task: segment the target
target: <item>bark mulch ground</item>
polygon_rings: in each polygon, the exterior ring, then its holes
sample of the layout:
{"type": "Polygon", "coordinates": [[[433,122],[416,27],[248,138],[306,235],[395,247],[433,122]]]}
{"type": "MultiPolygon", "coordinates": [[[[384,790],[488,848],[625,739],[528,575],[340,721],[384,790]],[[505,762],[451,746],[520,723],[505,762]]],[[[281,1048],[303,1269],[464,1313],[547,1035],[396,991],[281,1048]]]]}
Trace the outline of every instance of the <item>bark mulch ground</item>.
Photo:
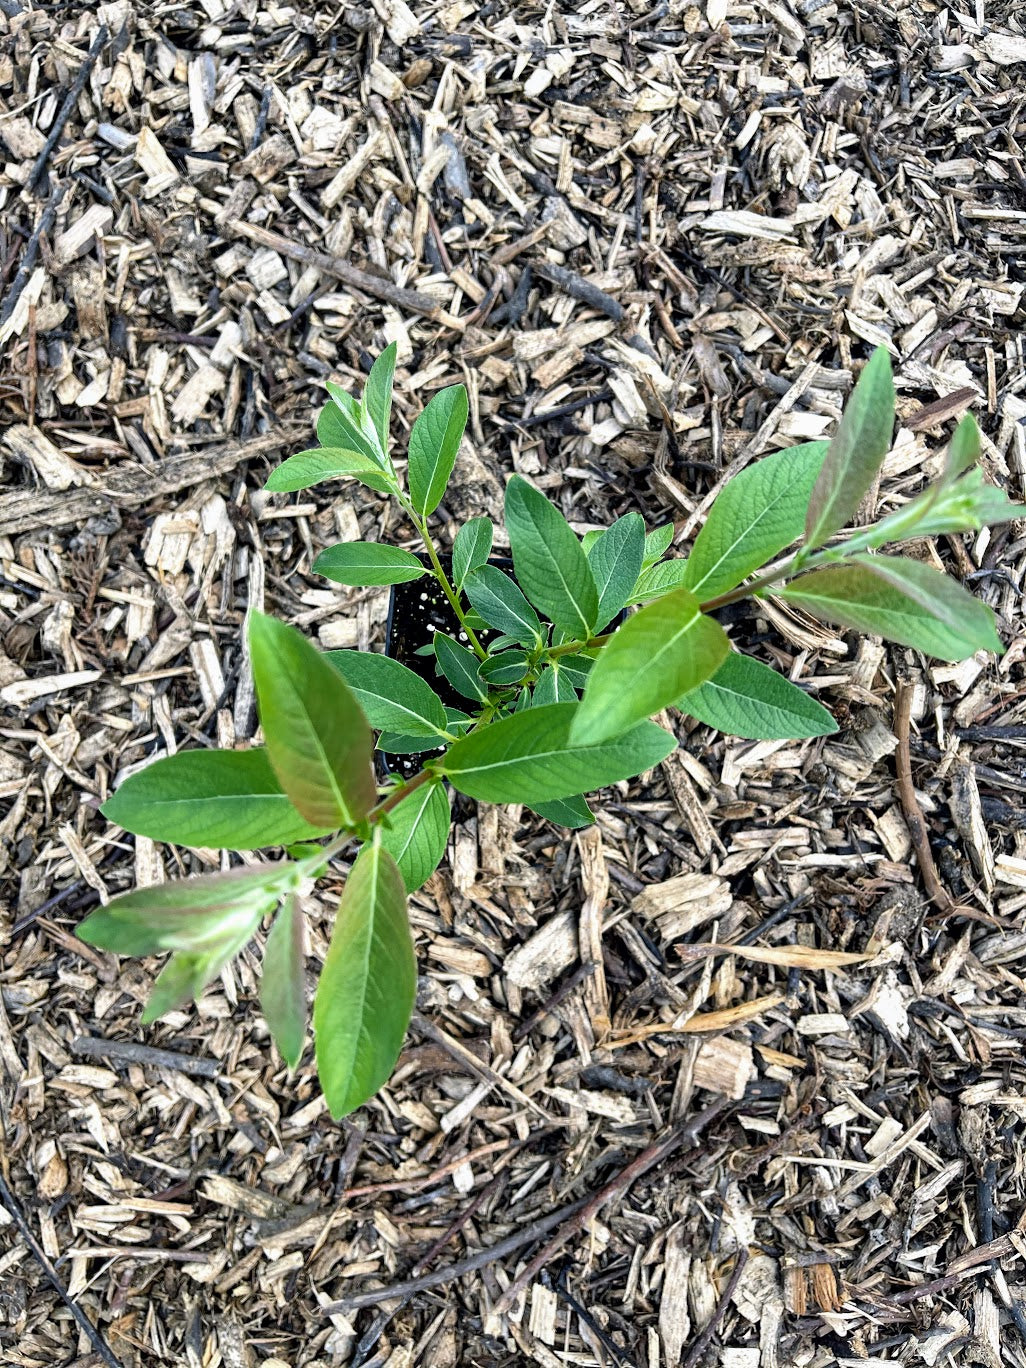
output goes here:
{"type": "MultiPolygon", "coordinates": [[[[725,478],[762,453],[831,432],[856,367],[880,343],[895,356],[901,429],[868,512],[885,512],[920,487],[958,414],[972,406],[985,432],[986,475],[1021,497],[1026,465],[1026,375],[1021,338],[1026,249],[1026,28],[1020,6],[768,0],[534,6],[503,0],[313,6],[229,0],[52,5],[0,0],[0,461],[0,869],[8,895],[0,917],[0,1357],[5,1365],[546,1365],[766,1368],[843,1363],[1026,1363],[1026,981],[1024,529],[919,544],[996,608],[1008,653],[952,667],[830,633],[772,603],[730,618],[735,638],[810,686],[842,724],[837,737],[801,744],[736,742],[675,716],[683,748],[643,782],[605,792],[594,828],[572,836],[516,809],[463,809],[447,864],[412,904],[423,980],[410,1040],[388,1089],[346,1124],[329,1122],[308,1059],[292,1078],[271,1050],[257,1008],[254,946],[193,1006],[141,1031],[138,1016],[156,967],[92,951],[72,934],[91,905],[128,887],[218,867],[222,857],[130,839],[97,811],[124,774],[178,747],[248,744],[257,727],[239,628],[248,604],[277,612],[328,647],[380,645],[386,602],[380,591],[338,592],[309,571],[316,551],[338,538],[409,537],[375,495],[345,486],[285,497],[261,492],[270,464],[307,445],[326,377],[353,385],[387,340],[399,344],[398,438],[436,387],[463,380],[472,395],[468,442],[437,528],[444,544],[464,516],[497,512],[508,473],[529,475],[582,530],[636,508],[653,524],[673,518],[682,553],[725,478]]],[[[346,870],[340,863],[313,905],[315,962],[346,870]]]]}

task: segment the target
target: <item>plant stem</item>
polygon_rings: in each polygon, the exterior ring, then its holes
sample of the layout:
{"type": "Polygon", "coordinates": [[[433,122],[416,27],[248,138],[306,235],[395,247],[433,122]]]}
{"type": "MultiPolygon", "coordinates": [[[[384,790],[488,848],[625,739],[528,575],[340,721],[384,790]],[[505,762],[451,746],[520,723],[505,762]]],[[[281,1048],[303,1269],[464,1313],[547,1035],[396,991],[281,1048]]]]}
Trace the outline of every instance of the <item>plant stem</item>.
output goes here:
{"type": "Polygon", "coordinates": [[[451,605],[472,648],[480,660],[487,660],[487,653],[474,632],[467,622],[461,603],[442,566],[432,538],[428,529],[426,518],[422,520],[407,499],[400,495],[399,501],[416,528],[423,542],[437,580],[451,605]]]}
{"type": "Polygon", "coordinates": [[[432,769],[424,769],[410,779],[402,783],[389,793],[380,803],[376,805],[368,815],[367,820],[373,826],[384,816],[393,809],[410,794],[437,776],[432,769]]]}

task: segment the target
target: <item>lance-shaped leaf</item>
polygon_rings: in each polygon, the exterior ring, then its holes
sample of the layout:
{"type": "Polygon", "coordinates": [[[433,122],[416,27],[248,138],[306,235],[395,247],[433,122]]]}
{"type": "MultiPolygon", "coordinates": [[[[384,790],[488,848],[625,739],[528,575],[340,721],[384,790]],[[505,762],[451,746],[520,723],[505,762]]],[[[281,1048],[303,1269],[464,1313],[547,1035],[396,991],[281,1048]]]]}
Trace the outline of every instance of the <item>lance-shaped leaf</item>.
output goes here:
{"type": "Polygon", "coordinates": [[[487,688],[479,674],[479,660],[473,652],[442,633],[438,632],[434,634],[433,642],[438,668],[451,685],[463,696],[481,702],[487,698],[487,688]]]}
{"type": "Polygon", "coordinates": [[[674,738],[653,723],[645,722],[609,741],[593,746],[580,746],[571,741],[571,726],[579,705],[557,704],[522,711],[475,731],[453,744],[444,760],[443,771],[456,789],[482,801],[502,803],[525,803],[531,806],[584,793],[636,775],[658,763],[676,746],[674,738]]]}
{"type": "Polygon", "coordinates": [[[959,661],[982,649],[999,653],[1004,649],[996,631],[993,612],[952,578],[920,562],[900,557],[861,555],[845,564],[814,571],[798,577],[778,593],[825,621],[883,637],[944,660],[959,661]]]}
{"type": "Polygon", "coordinates": [[[364,388],[363,402],[377,438],[381,454],[387,460],[394,374],[396,362],[397,348],[396,343],[392,341],[374,361],[364,388]]]}
{"type": "Polygon", "coordinates": [[[428,683],[401,662],[380,654],[350,650],[325,652],[324,658],[344,677],[372,728],[397,732],[407,736],[432,737],[444,735],[447,729],[444,704],[428,683]]]}
{"type": "Polygon", "coordinates": [[[846,406],[810,498],[806,519],[805,540],[810,549],[819,546],[850,521],[872,484],[890,446],[893,429],[895,396],[890,357],[885,348],[878,347],[864,368],[846,406]]]}
{"type": "Polygon", "coordinates": [[[263,747],[244,751],[202,750],[182,752],[155,762],[125,780],[101,810],[110,821],[135,834],[186,846],[246,850],[282,845],[324,834],[332,828],[314,827],[298,813],[280,785],[263,747]]]}
{"type": "Polygon", "coordinates": [[[578,702],[576,691],[562,666],[561,660],[556,660],[539,675],[533,694],[532,706],[544,706],[552,703],[565,702],[578,702]]]}
{"type": "Polygon", "coordinates": [[[482,679],[490,686],[509,686],[522,683],[528,670],[528,658],[525,652],[517,649],[498,652],[480,664],[479,673],[482,679]]]}
{"type": "Polygon", "coordinates": [[[373,736],[353,694],[335,669],[294,629],[270,617],[255,612],[250,615],[249,638],[254,681],[269,758],[281,784],[299,813],[318,829],[355,825],[366,816],[376,801],[376,786],[372,766],[373,736]]]}
{"type": "Polygon", "coordinates": [[[577,745],[592,745],[609,740],[670,704],[709,678],[726,657],[730,645],[721,626],[702,612],[689,590],[679,589],[647,605],[620,627],[599,655],[589,677],[571,735],[577,745]]]}
{"type": "Polygon", "coordinates": [[[345,542],[328,547],[314,561],[313,570],[337,583],[352,586],[379,586],[399,584],[415,580],[426,574],[427,570],[417,557],[408,551],[382,544],[369,542],[345,542]]]}
{"type": "Polygon", "coordinates": [[[261,968],[260,1004],[268,1029],[290,1069],[296,1068],[302,1055],[305,1035],[307,1014],[304,968],[305,946],[305,925],[302,910],[296,897],[290,895],[277,913],[266,940],[261,968]]]}
{"type": "Polygon", "coordinates": [[[543,638],[542,625],[537,615],[514,581],[495,566],[483,565],[467,576],[464,586],[466,595],[475,610],[487,625],[509,635],[513,641],[529,645],[540,643],[543,638]]]}
{"type": "MultiPolygon", "coordinates": [[[[809,499],[827,455],[828,442],[812,442],[774,453],[746,468],[732,479],[717,497],[686,561],[683,582],[702,603],[734,588],[802,535],[809,499]]],[[[647,574],[653,579],[666,567],[659,565],[647,574]]]]}
{"type": "Polygon", "coordinates": [[[507,485],[505,497],[505,517],[510,540],[517,581],[531,602],[573,639],[585,640],[591,635],[598,616],[598,592],[592,571],[580,542],[558,509],[518,474],[507,485]]]}
{"type": "Polygon", "coordinates": [[[77,927],[77,935],[87,943],[125,955],[147,955],[175,949],[203,954],[217,952],[226,944],[246,944],[265,912],[274,906],[287,886],[295,880],[295,864],[284,862],[190,878],[143,888],[119,896],[94,911],[77,927]]]}
{"type": "Polygon", "coordinates": [[[593,823],[594,816],[583,796],[577,796],[531,805],[533,811],[552,823],[574,830],[586,827],[593,823]]]}
{"type": "Polygon", "coordinates": [[[453,542],[452,559],[452,578],[456,589],[461,590],[468,574],[487,563],[491,551],[494,529],[490,520],[484,516],[470,519],[460,527],[453,542]]]}
{"type": "Polygon", "coordinates": [[[643,568],[647,568],[657,562],[667,551],[673,539],[675,529],[672,523],[655,529],[646,535],[643,568]]]}
{"type": "Polygon", "coordinates": [[[416,963],[407,915],[405,887],[394,858],[378,843],[364,847],[354,863],[344,890],[313,1006],[318,1075],[331,1115],[337,1120],[368,1100],[387,1080],[396,1063],[413,1008],[416,989],[416,963]]]}
{"type": "Polygon", "coordinates": [[[355,478],[375,490],[386,493],[396,490],[396,482],[376,464],[360,452],[334,448],[320,448],[301,452],[287,459],[271,473],[264,488],[272,492],[291,492],[306,489],[334,478],[355,478]]]}
{"type": "Polygon", "coordinates": [[[380,843],[396,861],[408,893],[412,893],[421,887],[436,869],[444,855],[451,823],[449,800],[444,783],[429,783],[407,795],[380,823],[380,843]]]}
{"type": "Polygon", "coordinates": [[[657,598],[674,589],[685,586],[688,575],[688,562],[684,559],[670,559],[643,569],[628,597],[628,602],[633,604],[657,598]]]}
{"type": "Polygon", "coordinates": [[[412,504],[417,513],[425,516],[433,512],[443,496],[453,469],[468,418],[468,402],[466,389],[462,384],[445,388],[434,395],[415,422],[410,434],[409,449],[408,480],[412,504]]]}
{"type": "Polygon", "coordinates": [[[600,631],[623,609],[642,570],[645,548],[645,536],[644,523],[640,515],[632,512],[621,517],[595,539],[586,552],[599,595],[599,603],[595,630],[600,631]]]}
{"type": "Polygon", "coordinates": [[[837,731],[837,724],[824,706],[766,665],[745,655],[731,652],[710,679],[678,700],[676,705],[679,709],[723,733],[749,739],[797,739],[830,734],[837,731]]]}
{"type": "Polygon", "coordinates": [[[981,453],[981,434],[975,418],[971,413],[967,413],[958,424],[948,446],[942,478],[943,482],[950,481],[967,470],[979,460],[981,453]]]}
{"type": "Polygon", "coordinates": [[[362,406],[339,386],[331,382],[325,382],[333,401],[322,409],[316,424],[317,438],[323,448],[355,450],[381,469],[385,470],[385,460],[378,447],[377,437],[370,420],[362,406]]]}

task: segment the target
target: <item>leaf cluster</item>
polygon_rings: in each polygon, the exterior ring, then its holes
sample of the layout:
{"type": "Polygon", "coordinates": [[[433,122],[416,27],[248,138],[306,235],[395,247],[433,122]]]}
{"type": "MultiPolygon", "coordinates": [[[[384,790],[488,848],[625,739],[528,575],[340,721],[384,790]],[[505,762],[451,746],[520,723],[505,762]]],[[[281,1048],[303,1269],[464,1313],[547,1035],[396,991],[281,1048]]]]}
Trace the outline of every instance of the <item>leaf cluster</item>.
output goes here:
{"type": "Polygon", "coordinates": [[[826,623],[880,636],[949,661],[1001,648],[992,612],[954,580],[919,560],[883,550],[908,538],[972,530],[1026,514],[982,478],[977,424],[969,416],[956,428],[939,481],[876,524],[840,535],[853,520],[891,445],[895,394],[888,355],[879,349],[862,372],[833,439],[780,450],[748,467],[722,488],[686,558],[672,555],[673,526],[647,531],[638,513],[628,513],[603,530],[579,536],[557,505],[519,474],[506,486],[504,516],[513,574],[491,561],[496,529],[487,518],[473,518],[458,529],[447,574],[429,529],[459,455],[468,413],[466,389],[453,385],[433,395],[410,429],[405,467],[390,452],[395,347],[377,357],[359,400],[333,384],[317,425],[318,447],[285,459],[267,481],[267,489],[287,493],[339,478],[355,479],[396,501],[427,553],[370,542],[343,542],[322,552],[313,568],[343,586],[384,586],[430,578],[450,603],[461,630],[426,641],[438,686],[398,661],[376,653],[316,650],[296,629],[254,611],[248,619],[248,643],[264,744],[244,751],[195,750],[168,756],[127,777],[103,808],[108,818],[130,832],[191,847],[249,851],[283,849],[285,857],[122,895],[86,919],[78,933],[93,945],[134,955],[170,954],[145,1012],[150,1021],[196,996],[271,918],[264,942],[260,1009],[288,1066],[298,1066],[307,1034],[306,902],[335,857],[348,851],[350,864],[312,1004],[316,1062],[330,1111],[339,1117],[373,1096],[394,1069],[415,998],[416,965],[405,900],[430,878],[445,854],[450,824],[450,788],[484,802],[524,804],[545,818],[575,828],[593,820],[585,795],[644,772],[669,755],[677,739],[652,718],[670,706],[720,731],[754,739],[815,738],[837,730],[829,710],[805,688],[734,648],[715,611],[741,598],[775,594],[826,623]],[[438,754],[406,782],[381,781],[376,752],[438,754]],[[455,709],[439,695],[443,685],[462,701],[455,709]]]}

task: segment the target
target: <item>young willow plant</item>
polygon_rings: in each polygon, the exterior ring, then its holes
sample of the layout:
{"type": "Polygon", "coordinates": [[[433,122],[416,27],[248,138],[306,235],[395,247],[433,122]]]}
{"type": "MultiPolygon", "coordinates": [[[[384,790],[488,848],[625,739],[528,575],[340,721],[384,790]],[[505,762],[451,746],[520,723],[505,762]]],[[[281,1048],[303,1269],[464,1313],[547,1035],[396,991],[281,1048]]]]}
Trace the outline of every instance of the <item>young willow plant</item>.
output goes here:
{"type": "Polygon", "coordinates": [[[119,896],[84,920],[78,932],[88,943],[134,956],[170,952],[142,1019],[149,1022],[198,994],[273,914],[263,953],[261,1005],[268,1028],[290,1068],[299,1063],[307,1033],[303,894],[347,845],[355,850],[314,999],[313,1022],[318,1073],[332,1115],[339,1118],[375,1094],[395,1066],[415,999],[416,967],[405,902],[443,858],[450,825],[449,788],[489,803],[518,803],[570,828],[592,820],[584,794],[649,770],[677,744],[650,716],[670,705],[723,732],[754,739],[817,737],[837,730],[829,711],[803,689],[731,646],[715,610],[747,596],[775,595],[829,623],[883,637],[948,661],[1002,648],[991,611],[952,579],[921,562],[882,551],[899,539],[974,530],[1026,514],[974,470],[981,442],[972,416],[956,427],[940,480],[880,522],[843,535],[890,449],[895,395],[888,354],[879,349],[865,366],[833,439],[781,450],[748,467],[721,491],[686,559],[666,558],[674,532],[669,524],[647,534],[636,512],[579,539],[555,506],[519,474],[505,488],[505,517],[514,574],[490,563],[494,527],[483,517],[460,527],[445,568],[428,528],[456,462],[469,408],[464,386],[444,388],[430,400],[411,429],[405,482],[389,451],[394,346],[375,361],[359,401],[333,384],[316,426],[320,447],[288,458],[266,482],[271,491],[298,491],[334,478],[353,478],[396,500],[422,541],[427,556],[376,543],[346,542],[325,550],[313,568],[344,586],[385,586],[433,576],[460,626],[428,642],[442,692],[464,704],[448,708],[429,681],[394,658],[348,650],[319,652],[296,629],[254,611],[249,615],[248,643],[265,745],[244,751],[193,750],[156,761],[124,781],[102,811],[129,832],[185,846],[247,851],[284,847],[284,857],[119,896]],[[429,753],[422,768],[403,781],[377,782],[373,750],[429,753]]]}

